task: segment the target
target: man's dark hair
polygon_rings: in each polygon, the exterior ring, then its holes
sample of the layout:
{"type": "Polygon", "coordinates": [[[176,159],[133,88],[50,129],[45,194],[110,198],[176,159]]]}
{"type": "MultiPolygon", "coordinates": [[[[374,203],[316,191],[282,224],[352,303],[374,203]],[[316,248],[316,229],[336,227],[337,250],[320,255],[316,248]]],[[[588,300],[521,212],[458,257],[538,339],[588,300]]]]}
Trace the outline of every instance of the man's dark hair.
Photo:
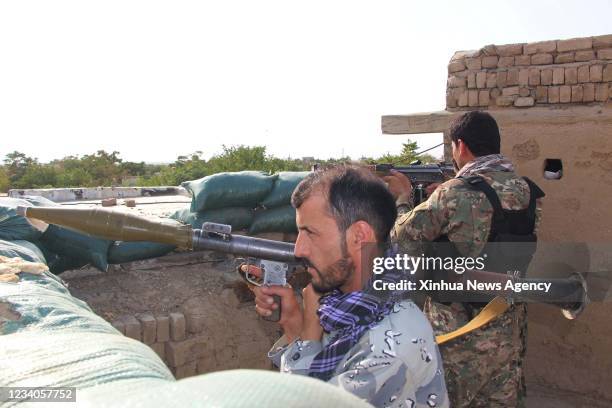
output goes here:
{"type": "Polygon", "coordinates": [[[450,130],[450,139],[456,143],[461,138],[475,157],[500,153],[500,136],[499,129],[495,120],[490,114],[482,111],[470,111],[457,118],[451,123],[450,130]]]}
{"type": "Polygon", "coordinates": [[[316,171],[310,174],[297,186],[292,195],[291,203],[297,210],[313,192],[320,192],[328,199],[328,211],[335,220],[340,231],[344,232],[354,223],[361,220],[371,225],[375,233],[377,242],[382,243],[388,242],[390,231],[394,224],[397,216],[397,212],[394,199],[384,183],[369,170],[354,166],[342,165],[316,171]]]}

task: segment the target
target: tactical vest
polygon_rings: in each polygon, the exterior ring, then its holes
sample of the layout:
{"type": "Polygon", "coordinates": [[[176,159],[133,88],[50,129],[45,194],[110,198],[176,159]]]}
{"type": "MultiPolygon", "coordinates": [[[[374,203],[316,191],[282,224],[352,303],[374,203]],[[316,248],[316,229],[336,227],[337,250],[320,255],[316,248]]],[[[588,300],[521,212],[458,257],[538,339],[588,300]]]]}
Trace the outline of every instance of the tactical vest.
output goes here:
{"type": "MultiPolygon", "coordinates": [[[[485,194],[493,209],[493,213],[488,240],[479,256],[484,258],[485,271],[496,272],[505,274],[510,273],[524,277],[526,273],[530,262],[536,250],[537,237],[534,233],[536,217],[536,200],[545,196],[544,192],[533,182],[528,177],[523,177],[530,190],[530,198],[528,206],[521,210],[504,210],[498,196],[494,189],[480,176],[460,177],[470,188],[480,191],[485,194]]],[[[445,234],[435,240],[428,249],[427,254],[429,256],[458,258],[463,256],[445,234]]],[[[469,302],[474,307],[484,306],[494,296],[476,295],[468,298],[463,294],[444,292],[439,292],[436,296],[433,292],[432,297],[440,302],[447,303],[452,301],[469,302]],[[460,295],[461,299],[454,299],[460,295]]],[[[434,270],[431,276],[435,282],[443,280],[448,281],[452,272],[448,271],[434,270]]]]}

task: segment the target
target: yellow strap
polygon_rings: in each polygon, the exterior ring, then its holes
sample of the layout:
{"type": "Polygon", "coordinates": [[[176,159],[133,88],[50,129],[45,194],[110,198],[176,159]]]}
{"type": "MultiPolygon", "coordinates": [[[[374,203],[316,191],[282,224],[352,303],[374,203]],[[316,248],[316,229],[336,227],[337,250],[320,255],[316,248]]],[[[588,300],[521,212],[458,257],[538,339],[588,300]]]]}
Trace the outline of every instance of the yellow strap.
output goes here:
{"type": "Polygon", "coordinates": [[[481,327],[502,314],[509,308],[509,305],[503,297],[496,297],[491,301],[482,309],[480,313],[465,325],[458,329],[442,335],[436,336],[436,343],[439,345],[456,338],[468,333],[481,327]]]}

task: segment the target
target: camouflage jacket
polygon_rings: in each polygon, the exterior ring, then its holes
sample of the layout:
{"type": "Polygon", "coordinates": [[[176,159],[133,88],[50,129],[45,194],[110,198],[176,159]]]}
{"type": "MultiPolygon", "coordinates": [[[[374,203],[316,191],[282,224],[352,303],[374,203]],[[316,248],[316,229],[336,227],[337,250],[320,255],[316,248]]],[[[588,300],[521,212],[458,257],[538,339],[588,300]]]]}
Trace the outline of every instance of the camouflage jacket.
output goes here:
{"type": "MultiPolygon", "coordinates": [[[[445,235],[455,244],[459,252],[465,256],[478,256],[482,251],[488,239],[493,213],[493,208],[484,193],[476,190],[459,178],[453,178],[439,186],[427,200],[413,209],[408,208],[401,212],[391,233],[392,241],[398,243],[402,252],[416,256],[423,254],[423,243],[432,241],[445,235]]],[[[490,160],[482,165],[481,157],[465,165],[457,175],[466,176],[480,175],[496,192],[504,209],[511,210],[525,209],[529,205],[530,193],[529,187],[525,181],[514,173],[512,164],[500,155],[490,155],[482,158],[492,157],[498,160],[490,160]]],[[[536,208],[536,233],[541,217],[541,203],[539,199],[536,208]]]]}
{"type": "MultiPolygon", "coordinates": [[[[431,326],[423,314],[412,301],[403,301],[395,304],[394,310],[377,325],[365,333],[338,365],[329,383],[338,386],[377,407],[449,407],[448,398],[444,380],[443,365],[431,326]]],[[[325,333],[321,342],[297,340],[288,345],[284,336],[271,348],[269,356],[275,365],[279,366],[281,372],[308,375],[310,366],[314,358],[336,333],[325,333]]]]}

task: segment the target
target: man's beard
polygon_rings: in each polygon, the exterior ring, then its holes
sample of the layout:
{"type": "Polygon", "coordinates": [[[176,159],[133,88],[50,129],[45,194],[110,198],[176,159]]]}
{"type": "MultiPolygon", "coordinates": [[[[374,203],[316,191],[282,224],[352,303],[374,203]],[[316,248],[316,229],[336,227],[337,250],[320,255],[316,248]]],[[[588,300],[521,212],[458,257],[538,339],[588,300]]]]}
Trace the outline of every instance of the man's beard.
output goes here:
{"type": "Polygon", "coordinates": [[[320,294],[325,294],[344,285],[353,274],[355,267],[353,262],[349,257],[345,242],[341,242],[342,257],[331,265],[321,271],[308,260],[309,266],[316,271],[316,273],[319,279],[319,282],[312,281],[312,286],[315,291],[320,294]]]}

